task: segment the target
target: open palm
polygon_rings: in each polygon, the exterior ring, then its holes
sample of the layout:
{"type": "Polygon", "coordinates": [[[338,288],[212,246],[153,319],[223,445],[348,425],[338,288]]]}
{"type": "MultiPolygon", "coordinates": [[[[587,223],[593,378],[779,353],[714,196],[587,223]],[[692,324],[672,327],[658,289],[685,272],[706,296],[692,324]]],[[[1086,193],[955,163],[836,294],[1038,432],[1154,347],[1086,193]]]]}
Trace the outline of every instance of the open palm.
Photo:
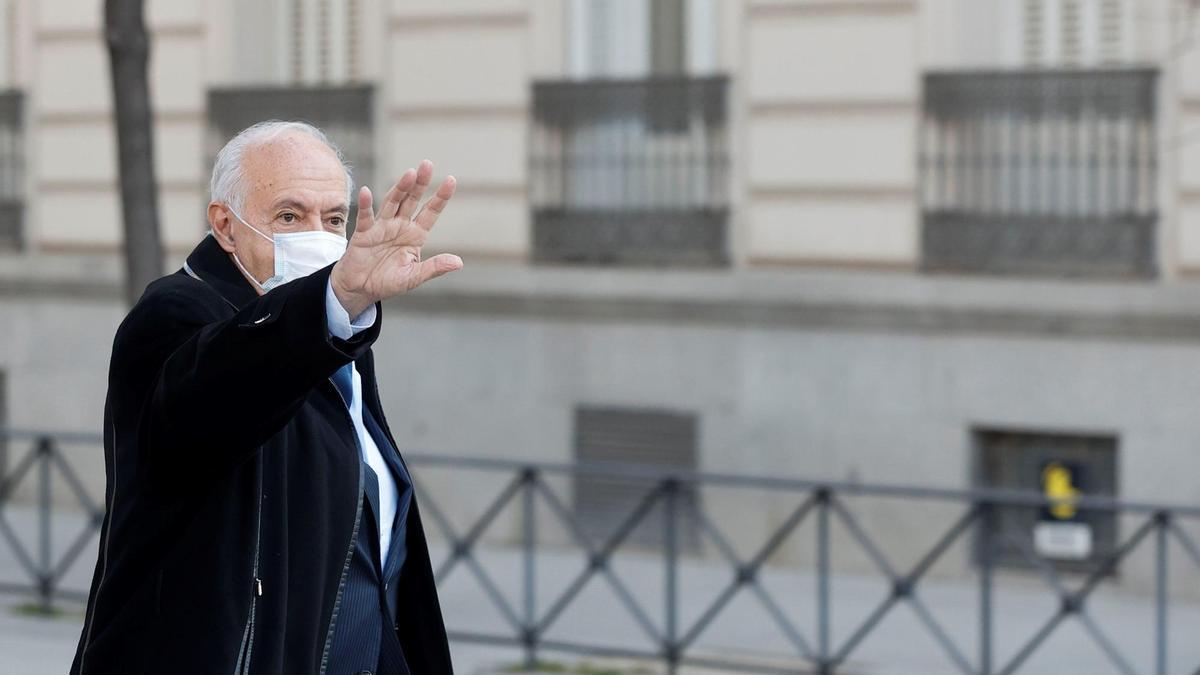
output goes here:
{"type": "Polygon", "coordinates": [[[332,270],[331,280],[335,293],[352,318],[373,303],[414,289],[430,279],[461,268],[462,260],[454,254],[441,254],[426,260],[422,260],[421,249],[430,231],[453,194],[456,182],[452,176],[447,176],[431,199],[418,211],[419,204],[432,179],[433,163],[424,159],[416,170],[409,169],[388,192],[378,212],[373,212],[373,197],[366,186],[359,190],[356,229],[343,256],[332,270]]]}

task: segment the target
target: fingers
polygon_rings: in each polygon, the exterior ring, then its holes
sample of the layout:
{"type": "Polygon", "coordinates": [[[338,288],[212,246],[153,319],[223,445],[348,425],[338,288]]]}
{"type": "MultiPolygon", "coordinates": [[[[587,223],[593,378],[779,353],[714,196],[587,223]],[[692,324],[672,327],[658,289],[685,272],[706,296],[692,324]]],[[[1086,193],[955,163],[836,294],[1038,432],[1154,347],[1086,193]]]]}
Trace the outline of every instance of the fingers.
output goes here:
{"type": "Polygon", "coordinates": [[[402,176],[391,188],[386,195],[383,203],[378,213],[378,217],[388,219],[395,217],[398,211],[400,203],[417,179],[417,172],[410,167],[402,176]]]}
{"type": "Polygon", "coordinates": [[[447,253],[437,255],[420,263],[417,277],[419,280],[417,285],[422,284],[429,280],[460,269],[463,267],[463,261],[459,256],[447,253]]]}
{"type": "Polygon", "coordinates": [[[435,194],[420,210],[415,218],[415,222],[423,229],[427,231],[431,229],[455,191],[456,187],[456,180],[454,176],[447,176],[439,187],[435,194]]]}
{"type": "Polygon", "coordinates": [[[372,208],[372,202],[373,198],[371,192],[367,186],[362,186],[359,191],[357,197],[357,214],[356,219],[355,232],[364,232],[369,231],[374,224],[374,220],[372,208]]]}
{"type": "Polygon", "coordinates": [[[400,202],[398,214],[402,221],[407,221],[413,217],[424,194],[431,182],[433,173],[433,163],[427,159],[423,159],[416,170],[416,180],[409,188],[407,194],[403,195],[400,202]]]}

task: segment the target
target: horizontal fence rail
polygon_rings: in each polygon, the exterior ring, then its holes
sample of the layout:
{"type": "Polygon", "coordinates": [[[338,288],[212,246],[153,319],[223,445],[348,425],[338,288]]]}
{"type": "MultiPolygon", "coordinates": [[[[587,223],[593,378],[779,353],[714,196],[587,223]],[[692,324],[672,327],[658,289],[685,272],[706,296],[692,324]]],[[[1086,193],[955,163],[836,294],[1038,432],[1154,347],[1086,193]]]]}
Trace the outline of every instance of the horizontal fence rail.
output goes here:
{"type": "MultiPolygon", "coordinates": [[[[1200,543],[1181,525],[1200,523],[1200,506],[1163,504],[1084,495],[1068,500],[1076,509],[1109,512],[1131,518],[1136,526],[1092,568],[1071,582],[1026,542],[989,528],[1000,508],[1047,508],[1064,503],[1033,492],[998,489],[957,489],[652,469],[631,464],[542,462],[408,452],[404,457],[419,470],[413,476],[428,528],[440,531],[449,547],[446,557],[433,563],[439,588],[455,568],[466,567],[512,630],[488,633],[451,629],[451,640],[522,647],[528,667],[534,666],[543,650],[658,661],[672,674],[682,665],[725,668],[735,672],[792,672],[841,673],[863,643],[899,605],[907,605],[955,670],[966,674],[999,675],[1017,674],[1065,622],[1075,620],[1117,672],[1168,674],[1169,597],[1167,560],[1173,547],[1200,570],[1200,543]],[[1140,664],[1127,657],[1094,617],[1087,601],[1131,553],[1146,546],[1153,550],[1153,663],[1140,664]],[[994,649],[995,547],[1002,541],[1020,552],[1057,601],[1057,607],[1017,647],[1001,659],[994,649]],[[850,504],[855,497],[875,497],[940,503],[958,507],[958,513],[913,564],[901,566],[865,526],[850,504]],[[934,566],[953,545],[973,535],[982,543],[977,556],[978,640],[970,649],[957,642],[918,592],[934,566]],[[696,641],[742,591],[752,593],[794,649],[794,665],[770,666],[755,660],[696,652],[696,641]],[[702,485],[740,488],[792,497],[792,508],[749,556],[740,554],[701,501],[680,499],[685,487],[702,485]],[[592,579],[601,579],[628,613],[628,619],[658,647],[653,650],[616,648],[584,641],[554,639],[546,635],[592,579]],[[839,527],[862,551],[888,587],[876,606],[843,640],[835,641],[831,627],[832,530],[839,527]],[[814,522],[815,597],[813,630],[803,631],[783,609],[785,601],[763,585],[762,572],[785,540],[805,522],[814,522]],[[587,535],[566,498],[552,485],[553,480],[593,477],[629,479],[647,486],[618,524],[600,542],[587,535]],[[692,518],[729,569],[729,580],[699,615],[687,622],[680,613],[681,522],[692,518]],[[662,519],[661,555],[663,604],[658,622],[612,563],[618,548],[657,509],[662,519]],[[541,611],[536,601],[538,506],[560,523],[583,553],[584,567],[541,611]],[[444,498],[426,489],[424,475],[433,469],[495,473],[504,486],[466,528],[456,528],[440,503],[444,498]],[[476,553],[482,540],[508,505],[516,505],[521,571],[519,602],[511,603],[476,553]]],[[[16,461],[0,463],[0,543],[13,549],[31,583],[0,587],[1,591],[34,593],[48,610],[56,598],[81,600],[87,592],[60,588],[58,580],[100,528],[104,509],[88,493],[60,450],[66,444],[100,446],[98,435],[0,430],[16,461]],[[52,473],[64,480],[87,517],[85,527],[67,550],[56,556],[51,549],[52,473]],[[36,557],[15,533],[4,514],[18,487],[35,475],[39,529],[36,557]]],[[[1198,662],[1185,673],[1200,672],[1198,662]]]]}

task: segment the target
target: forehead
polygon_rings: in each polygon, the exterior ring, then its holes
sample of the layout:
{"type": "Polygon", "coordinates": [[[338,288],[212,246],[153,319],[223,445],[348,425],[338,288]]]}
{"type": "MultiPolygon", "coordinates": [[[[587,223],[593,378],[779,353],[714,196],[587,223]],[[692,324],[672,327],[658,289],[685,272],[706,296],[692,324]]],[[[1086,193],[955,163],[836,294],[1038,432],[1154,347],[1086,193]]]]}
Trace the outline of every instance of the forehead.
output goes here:
{"type": "Polygon", "coordinates": [[[248,206],[252,208],[269,208],[271,204],[284,199],[296,201],[314,208],[324,209],[346,202],[347,182],[345,169],[333,151],[318,139],[299,133],[290,133],[246,149],[242,166],[248,190],[247,197],[248,206]]]}

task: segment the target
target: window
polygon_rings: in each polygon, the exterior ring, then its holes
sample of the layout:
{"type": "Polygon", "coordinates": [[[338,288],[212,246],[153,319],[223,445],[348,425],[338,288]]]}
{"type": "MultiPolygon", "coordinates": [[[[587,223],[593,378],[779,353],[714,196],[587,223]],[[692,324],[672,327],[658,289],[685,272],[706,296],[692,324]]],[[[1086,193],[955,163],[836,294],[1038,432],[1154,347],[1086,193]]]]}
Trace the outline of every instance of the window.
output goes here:
{"type": "MultiPolygon", "coordinates": [[[[271,2],[238,4],[237,12],[245,18],[233,27],[233,36],[242,44],[258,45],[257,49],[239,50],[239,62],[233,79],[247,83],[213,88],[208,92],[208,168],[219,149],[236,133],[257,122],[272,119],[305,121],[320,127],[341,150],[352,169],[356,186],[373,184],[375,161],[373,134],[374,88],[361,82],[362,0],[275,0],[271,2]],[[274,31],[263,31],[263,25],[276,27],[274,31]]],[[[356,214],[356,201],[351,195],[348,225],[352,232],[356,214]]]]}
{"type": "Polygon", "coordinates": [[[0,250],[19,250],[23,244],[24,188],[25,179],[23,115],[23,97],[21,92],[0,90],[0,250]]]}
{"type": "MultiPolygon", "coordinates": [[[[575,413],[575,458],[580,463],[595,462],[633,464],[653,470],[678,470],[689,471],[697,469],[697,419],[692,414],[640,409],[597,407],[580,407],[575,413]]],[[[610,536],[653,486],[653,482],[577,473],[574,486],[574,508],[582,530],[597,544],[610,536]]],[[[695,485],[683,483],[677,497],[677,531],[680,548],[694,548],[699,545],[699,532],[689,510],[698,500],[695,485]]],[[[663,545],[663,527],[660,507],[649,512],[623,543],[659,548],[663,545]]]]}
{"type": "MultiPolygon", "coordinates": [[[[208,98],[210,157],[215,157],[216,153],[233,135],[254,123],[268,119],[303,120],[320,127],[342,151],[353,170],[356,185],[370,185],[374,167],[374,153],[372,136],[373,89],[367,85],[297,87],[285,86],[241,87],[210,90],[208,98]]],[[[355,219],[352,212],[348,222],[352,225],[355,219]]],[[[352,197],[352,211],[356,202],[352,197]]]]}
{"type": "Polygon", "coordinates": [[[568,63],[571,79],[606,78],[644,78],[650,76],[710,75],[715,73],[716,0],[572,0],[568,7],[568,63]]]}
{"type": "Polygon", "coordinates": [[[234,51],[237,55],[235,72],[230,73],[230,81],[254,85],[272,82],[286,82],[302,85],[355,82],[362,78],[363,5],[366,0],[273,0],[254,2],[237,2],[230,0],[232,12],[239,18],[230,28],[234,51]]]}
{"type": "Polygon", "coordinates": [[[582,262],[595,264],[718,265],[727,263],[728,155],[725,110],[727,79],[712,74],[714,25],[712,0],[601,0],[570,4],[569,80],[534,83],[534,126],[531,138],[531,200],[533,207],[534,259],[545,262],[582,262]]]}
{"type": "Polygon", "coordinates": [[[982,486],[1037,492],[1064,500],[1051,508],[1006,506],[997,509],[990,524],[991,549],[995,563],[1012,566],[1028,566],[1022,547],[1049,561],[1059,569],[1070,571],[1091,571],[1105,556],[1115,551],[1117,540],[1117,522],[1113,512],[1073,508],[1070,499],[1079,495],[1117,497],[1117,439],[1112,436],[1066,434],[987,429],[975,430],[977,453],[977,483],[982,486]]]}
{"type": "Polygon", "coordinates": [[[1088,66],[1109,65],[1127,61],[1128,43],[1122,27],[1135,24],[1128,15],[1130,7],[1126,0],[1024,0],[1020,6],[1021,21],[1020,48],[1024,62],[1031,66],[1088,66]]]}

